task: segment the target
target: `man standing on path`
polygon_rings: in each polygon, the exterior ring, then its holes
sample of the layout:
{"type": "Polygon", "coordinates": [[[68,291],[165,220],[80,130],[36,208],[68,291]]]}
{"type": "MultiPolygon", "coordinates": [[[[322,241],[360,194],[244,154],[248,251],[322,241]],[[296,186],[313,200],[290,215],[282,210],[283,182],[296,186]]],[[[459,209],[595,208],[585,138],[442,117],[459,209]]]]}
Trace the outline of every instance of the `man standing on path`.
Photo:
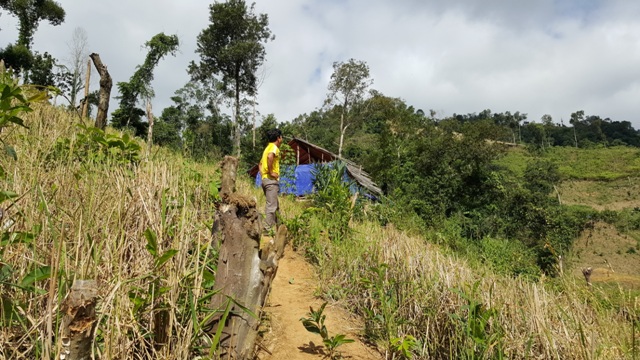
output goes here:
{"type": "Polygon", "coordinates": [[[266,132],[269,143],[264,151],[259,165],[262,181],[262,187],[266,198],[265,227],[266,231],[274,230],[276,223],[276,214],[279,208],[278,196],[279,190],[279,170],[280,152],[279,148],[283,141],[280,129],[272,129],[266,132]]]}

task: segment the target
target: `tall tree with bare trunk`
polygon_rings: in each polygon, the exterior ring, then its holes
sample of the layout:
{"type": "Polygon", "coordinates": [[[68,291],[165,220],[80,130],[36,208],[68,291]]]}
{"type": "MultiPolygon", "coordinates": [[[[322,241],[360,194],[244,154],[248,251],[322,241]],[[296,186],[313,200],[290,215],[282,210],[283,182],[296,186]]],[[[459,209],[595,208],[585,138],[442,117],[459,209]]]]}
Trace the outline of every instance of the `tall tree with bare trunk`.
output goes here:
{"type": "Polygon", "coordinates": [[[210,5],[210,25],[199,34],[196,52],[201,55],[199,64],[192,62],[189,68],[189,72],[194,80],[203,81],[213,76],[220,76],[222,83],[222,90],[234,101],[234,126],[233,130],[234,150],[239,158],[240,152],[241,126],[246,123],[241,110],[241,98],[244,94],[251,98],[256,95],[258,82],[257,75],[258,68],[264,63],[266,53],[265,42],[275,39],[268,27],[268,15],[254,13],[254,3],[249,8],[243,0],[231,0],[210,5]]]}
{"type": "Polygon", "coordinates": [[[369,76],[369,67],[365,62],[351,59],[347,62],[336,62],[332,65],[334,70],[328,88],[329,92],[324,105],[331,106],[340,106],[340,134],[338,156],[341,158],[344,141],[344,137],[348,127],[354,124],[355,118],[351,113],[354,105],[363,100],[367,89],[373,83],[369,76]]]}

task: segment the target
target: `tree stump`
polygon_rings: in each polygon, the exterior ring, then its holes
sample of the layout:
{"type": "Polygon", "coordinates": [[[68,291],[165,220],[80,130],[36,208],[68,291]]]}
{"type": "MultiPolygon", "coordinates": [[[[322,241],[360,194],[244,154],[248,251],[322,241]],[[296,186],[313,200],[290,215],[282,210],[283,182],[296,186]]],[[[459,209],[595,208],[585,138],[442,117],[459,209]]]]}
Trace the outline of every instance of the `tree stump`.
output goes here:
{"type": "Polygon", "coordinates": [[[584,276],[588,286],[590,286],[592,285],[590,279],[590,278],[592,274],[592,268],[590,267],[586,268],[583,268],[582,270],[583,276],[584,276]]]}
{"type": "Polygon", "coordinates": [[[103,130],[105,129],[107,122],[107,117],[109,105],[110,94],[112,86],[112,79],[106,67],[102,62],[99,54],[93,53],[89,55],[96,69],[100,76],[99,86],[100,85],[98,110],[94,126],[103,130]]]}
{"type": "Polygon", "coordinates": [[[59,359],[64,360],[87,360],[91,358],[91,353],[93,337],[93,331],[96,325],[96,314],[95,309],[97,298],[97,285],[95,280],[76,280],[73,284],[67,297],[62,304],[61,309],[63,316],[61,327],[61,351],[59,359]]]}
{"type": "Polygon", "coordinates": [[[214,239],[221,239],[215,284],[220,291],[212,298],[210,306],[216,313],[205,326],[208,332],[215,333],[221,325],[222,331],[218,352],[234,359],[251,359],[254,352],[261,312],[277,269],[278,261],[284,251],[284,240],[287,230],[283,225],[275,239],[269,239],[261,250],[261,232],[260,215],[256,208],[256,200],[235,192],[238,159],[227,155],[222,162],[222,171],[221,200],[215,216],[218,224],[214,226],[214,239]],[[225,318],[226,308],[230,310],[225,318]]]}

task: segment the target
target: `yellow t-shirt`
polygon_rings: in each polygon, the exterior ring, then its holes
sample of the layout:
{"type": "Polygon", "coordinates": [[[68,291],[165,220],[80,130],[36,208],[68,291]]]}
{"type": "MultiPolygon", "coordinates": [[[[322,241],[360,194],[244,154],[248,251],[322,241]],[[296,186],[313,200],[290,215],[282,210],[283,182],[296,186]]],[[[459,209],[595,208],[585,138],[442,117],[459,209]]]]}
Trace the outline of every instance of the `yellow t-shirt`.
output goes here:
{"type": "Polygon", "coordinates": [[[273,143],[269,143],[265,149],[262,156],[261,163],[262,171],[263,171],[262,175],[262,179],[268,178],[272,180],[272,177],[268,175],[268,154],[272,153],[276,154],[272,164],[272,171],[279,175],[279,169],[280,151],[278,147],[273,143]]]}

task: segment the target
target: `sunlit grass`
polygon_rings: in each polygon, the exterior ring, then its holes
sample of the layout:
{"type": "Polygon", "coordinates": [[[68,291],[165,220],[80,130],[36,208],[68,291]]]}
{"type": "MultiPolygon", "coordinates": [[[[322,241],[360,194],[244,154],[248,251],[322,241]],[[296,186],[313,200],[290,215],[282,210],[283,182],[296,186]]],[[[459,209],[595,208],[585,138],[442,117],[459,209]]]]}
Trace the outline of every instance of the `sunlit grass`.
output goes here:
{"type": "MultiPolygon", "coordinates": [[[[30,359],[55,356],[58,348],[59,307],[74,279],[97,279],[99,286],[98,321],[94,346],[96,357],[107,359],[186,359],[201,354],[199,347],[211,343],[199,328],[206,309],[203,300],[213,291],[216,253],[211,244],[213,201],[211,190],[218,178],[216,164],[197,163],[156,147],[137,166],[108,162],[77,161],[67,158],[48,158],[59,138],[75,139],[78,119],[52,107],[41,106],[24,118],[30,129],[14,128],[2,138],[17,149],[18,161],[4,155],[0,160],[8,174],[0,189],[15,192],[19,197],[2,204],[3,243],[0,247],[0,285],[3,305],[11,302],[16,316],[0,329],[0,358],[30,359]],[[153,347],[153,317],[159,310],[169,310],[171,329],[170,343],[163,347],[153,347]],[[157,235],[159,252],[175,249],[178,253],[159,269],[148,249],[147,230],[157,235]],[[47,268],[50,276],[32,277],[47,268]],[[33,235],[11,238],[8,233],[33,235]],[[157,283],[166,293],[156,295],[157,283]]],[[[292,244],[315,260],[321,281],[319,292],[328,300],[338,302],[365,318],[365,336],[393,357],[399,353],[394,345],[416,338],[411,350],[415,359],[447,359],[464,357],[495,358],[502,352],[510,359],[611,359],[630,358],[640,350],[632,348],[631,322],[640,312],[637,294],[596,285],[587,288],[583,280],[570,277],[532,281],[499,275],[477,262],[464,260],[435,244],[450,235],[434,228],[421,236],[411,236],[389,224],[385,227],[371,220],[352,220],[352,237],[332,243],[320,220],[312,216],[304,220],[310,229],[292,244]],[[479,310],[470,313],[473,304],[479,304],[479,310]]],[[[287,221],[299,216],[310,203],[286,196],[281,198],[281,213],[287,221]]],[[[257,199],[260,212],[264,211],[264,195],[241,173],[236,189],[257,199]]],[[[617,156],[630,156],[625,147],[617,156]]],[[[519,162],[507,157],[505,161],[519,162]]]]}
{"type": "Polygon", "coordinates": [[[199,164],[182,158],[162,149],[154,149],[154,155],[141,157],[151,159],[132,165],[109,162],[80,162],[63,157],[49,158],[58,139],[65,137],[75,141],[78,119],[60,110],[44,105],[24,117],[28,129],[14,127],[4,140],[15,147],[18,154],[17,162],[4,156],[2,163],[9,176],[1,183],[2,189],[16,192],[18,196],[13,204],[3,203],[4,233],[9,241],[0,246],[0,267],[4,304],[9,299],[14,306],[11,326],[0,328],[0,358],[38,358],[46,354],[53,357],[59,349],[57,309],[75,279],[96,279],[99,285],[99,315],[94,352],[101,358],[153,358],[176,359],[190,358],[200,336],[198,320],[202,317],[202,305],[197,302],[213,285],[203,285],[203,268],[215,264],[215,254],[210,245],[213,203],[208,189],[216,177],[216,164],[199,164]],[[170,346],[156,348],[152,346],[153,316],[161,308],[169,309],[172,334],[170,346]],[[154,266],[154,258],[148,250],[144,232],[148,229],[157,234],[159,251],[175,249],[178,253],[159,269],[154,266]],[[35,271],[50,271],[51,275],[38,278],[23,286],[35,271]],[[34,237],[27,242],[11,237],[9,233],[29,233],[34,237]],[[168,291],[162,295],[153,295],[149,290],[160,291],[150,287],[156,281],[168,291]]]}
{"type": "Polygon", "coordinates": [[[584,149],[569,147],[553,147],[538,155],[532,155],[526,149],[520,148],[510,149],[503,158],[499,159],[496,163],[520,175],[524,173],[527,163],[537,156],[547,159],[558,165],[560,172],[565,179],[611,181],[628,177],[640,177],[640,150],[632,147],[619,146],[606,148],[584,149]]]}

